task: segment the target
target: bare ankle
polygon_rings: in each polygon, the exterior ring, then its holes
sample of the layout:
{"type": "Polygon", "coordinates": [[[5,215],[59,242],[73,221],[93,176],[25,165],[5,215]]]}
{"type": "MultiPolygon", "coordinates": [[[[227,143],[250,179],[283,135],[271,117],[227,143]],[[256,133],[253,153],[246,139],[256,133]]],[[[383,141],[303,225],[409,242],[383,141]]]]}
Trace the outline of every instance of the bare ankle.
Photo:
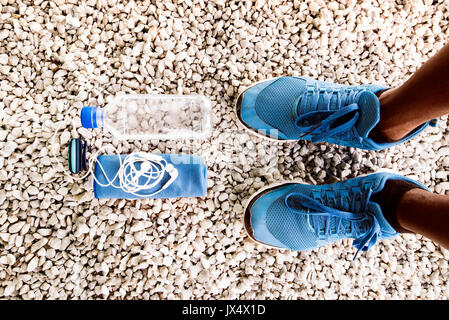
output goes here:
{"type": "Polygon", "coordinates": [[[377,142],[393,142],[398,141],[404,138],[420,124],[416,124],[416,118],[409,119],[407,113],[400,112],[402,107],[398,105],[398,101],[397,97],[398,92],[398,88],[393,88],[381,91],[377,94],[380,102],[380,121],[373,130],[372,138],[377,142]]]}
{"type": "Polygon", "coordinates": [[[384,142],[382,143],[395,142],[401,140],[409,134],[411,130],[404,130],[402,126],[400,126],[386,125],[380,122],[376,127],[375,130],[376,134],[373,134],[373,137],[376,136],[382,141],[375,141],[378,142],[384,142]]]}

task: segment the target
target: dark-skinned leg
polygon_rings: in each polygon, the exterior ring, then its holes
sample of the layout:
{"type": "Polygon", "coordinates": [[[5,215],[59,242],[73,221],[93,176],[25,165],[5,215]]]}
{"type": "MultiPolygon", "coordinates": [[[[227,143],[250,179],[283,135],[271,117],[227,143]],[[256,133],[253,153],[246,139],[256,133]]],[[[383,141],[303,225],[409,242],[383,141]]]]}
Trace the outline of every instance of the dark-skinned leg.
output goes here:
{"type": "Polygon", "coordinates": [[[432,193],[421,189],[412,189],[404,194],[399,203],[397,214],[397,220],[401,227],[412,232],[420,234],[432,240],[449,250],[449,196],[432,193]]]}
{"type": "Polygon", "coordinates": [[[382,191],[373,195],[371,201],[377,202],[381,207],[384,215],[390,224],[397,232],[404,233],[415,233],[420,234],[439,244],[449,250],[449,196],[445,195],[436,194],[423,189],[412,183],[400,180],[393,180],[389,179],[386,183],[382,191]]]}
{"type": "Polygon", "coordinates": [[[379,94],[380,106],[380,121],[373,132],[373,137],[380,137],[387,141],[397,141],[404,137],[414,129],[420,125],[430,120],[449,113],[449,44],[446,44],[442,49],[425,63],[401,86],[384,91],[379,94]]]}

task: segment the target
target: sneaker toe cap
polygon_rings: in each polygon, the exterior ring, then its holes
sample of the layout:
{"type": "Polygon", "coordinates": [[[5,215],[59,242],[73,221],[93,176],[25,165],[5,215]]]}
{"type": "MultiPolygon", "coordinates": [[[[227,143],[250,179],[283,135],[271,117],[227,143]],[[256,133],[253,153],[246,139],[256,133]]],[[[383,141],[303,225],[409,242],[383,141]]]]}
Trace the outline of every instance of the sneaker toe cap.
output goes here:
{"type": "Polygon", "coordinates": [[[279,240],[274,237],[268,228],[266,220],[271,205],[275,199],[271,193],[263,195],[256,200],[250,208],[248,208],[250,215],[251,230],[254,238],[258,241],[264,244],[281,248],[285,248],[285,245],[280,242],[279,240]]]}
{"type": "Polygon", "coordinates": [[[256,111],[256,101],[259,94],[268,86],[277,79],[273,79],[261,83],[247,89],[243,92],[239,108],[238,109],[238,116],[245,126],[249,127],[267,136],[273,136],[274,138],[287,139],[285,135],[277,129],[271,126],[264,121],[260,118],[256,111]]]}
{"type": "Polygon", "coordinates": [[[302,214],[291,210],[285,205],[284,200],[285,196],[289,191],[290,186],[285,186],[262,195],[255,201],[249,209],[250,210],[252,231],[254,238],[258,241],[268,245],[300,251],[314,249],[322,245],[335,241],[337,239],[331,238],[320,240],[306,220],[306,213],[302,214]]]}

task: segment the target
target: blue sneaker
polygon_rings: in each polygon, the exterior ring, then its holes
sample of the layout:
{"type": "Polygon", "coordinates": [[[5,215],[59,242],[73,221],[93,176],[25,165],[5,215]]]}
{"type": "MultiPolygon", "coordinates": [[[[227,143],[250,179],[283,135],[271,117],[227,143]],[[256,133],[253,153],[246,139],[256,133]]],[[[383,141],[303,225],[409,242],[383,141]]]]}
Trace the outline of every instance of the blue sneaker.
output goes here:
{"type": "Polygon", "coordinates": [[[429,121],[415,129],[407,136],[399,141],[391,143],[381,143],[375,141],[368,136],[380,119],[380,105],[376,93],[389,87],[377,85],[364,85],[350,86],[319,81],[304,77],[279,77],[253,85],[240,94],[236,103],[236,114],[241,124],[250,131],[261,136],[279,140],[309,140],[313,142],[326,142],[369,150],[381,150],[404,142],[417,135],[429,125],[436,126],[436,120],[429,121]]]}
{"type": "Polygon", "coordinates": [[[255,241],[269,247],[289,249],[299,251],[314,249],[341,239],[348,238],[354,239],[353,246],[359,251],[368,251],[379,239],[392,238],[398,234],[394,228],[385,219],[381,208],[376,202],[370,201],[371,196],[383,189],[387,180],[391,179],[408,181],[423,189],[428,190],[425,186],[415,181],[400,175],[392,173],[377,173],[359,177],[336,183],[323,185],[311,185],[295,183],[286,183],[276,186],[267,188],[253,195],[246,206],[244,216],[244,224],[249,236],[255,241]]]}

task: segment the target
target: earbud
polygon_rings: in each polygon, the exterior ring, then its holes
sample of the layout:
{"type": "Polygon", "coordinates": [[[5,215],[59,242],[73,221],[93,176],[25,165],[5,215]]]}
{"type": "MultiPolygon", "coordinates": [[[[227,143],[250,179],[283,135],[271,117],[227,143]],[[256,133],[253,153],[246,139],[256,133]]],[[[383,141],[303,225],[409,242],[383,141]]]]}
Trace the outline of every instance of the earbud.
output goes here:
{"type": "Polygon", "coordinates": [[[170,178],[164,185],[161,190],[165,189],[169,186],[177,179],[178,175],[178,171],[172,164],[168,164],[166,167],[167,174],[168,172],[170,176],[170,178]]]}
{"type": "Polygon", "coordinates": [[[143,161],[141,167],[139,171],[140,175],[142,175],[146,172],[148,172],[151,168],[151,163],[145,161],[144,163],[143,161]]]}
{"type": "Polygon", "coordinates": [[[167,164],[167,167],[166,165],[165,170],[169,173],[173,173],[171,172],[177,171],[172,164],[167,164]]]}

